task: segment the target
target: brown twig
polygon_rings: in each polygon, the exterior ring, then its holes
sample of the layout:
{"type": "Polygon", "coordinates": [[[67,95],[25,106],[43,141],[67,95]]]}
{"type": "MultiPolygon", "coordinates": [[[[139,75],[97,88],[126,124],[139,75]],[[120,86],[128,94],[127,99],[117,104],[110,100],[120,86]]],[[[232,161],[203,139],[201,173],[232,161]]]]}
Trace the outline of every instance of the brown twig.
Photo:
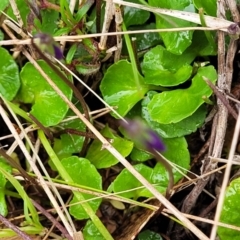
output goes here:
{"type": "Polygon", "coordinates": [[[39,120],[35,118],[32,114],[28,114],[28,115],[31,119],[39,128],[40,129],[44,132],[51,142],[53,142],[53,136],[50,130],[42,125],[39,120]]]}
{"type": "Polygon", "coordinates": [[[231,115],[235,118],[236,121],[237,119],[238,115],[233,108],[232,108],[227,99],[224,95],[224,94],[219,91],[215,85],[213,85],[213,84],[210,80],[205,77],[203,77],[204,80],[207,84],[213,91],[215,95],[216,95],[218,99],[220,99],[223,104],[228,110],[231,115]]]}
{"type": "Polygon", "coordinates": [[[0,154],[3,158],[7,160],[7,161],[10,165],[18,170],[21,174],[23,178],[27,180],[34,186],[38,186],[37,181],[26,172],[14,159],[10,156],[1,148],[0,149],[0,154]]]}
{"type": "Polygon", "coordinates": [[[31,200],[32,202],[35,207],[45,216],[58,228],[67,239],[72,240],[73,240],[73,239],[67,231],[53,216],[40,205],[35,201],[32,198],[31,200]]]}
{"type": "Polygon", "coordinates": [[[31,240],[31,238],[26,234],[22,231],[16,226],[3,216],[0,213],[0,221],[2,221],[7,227],[11,229],[21,237],[22,239],[27,240],[31,240]]]}

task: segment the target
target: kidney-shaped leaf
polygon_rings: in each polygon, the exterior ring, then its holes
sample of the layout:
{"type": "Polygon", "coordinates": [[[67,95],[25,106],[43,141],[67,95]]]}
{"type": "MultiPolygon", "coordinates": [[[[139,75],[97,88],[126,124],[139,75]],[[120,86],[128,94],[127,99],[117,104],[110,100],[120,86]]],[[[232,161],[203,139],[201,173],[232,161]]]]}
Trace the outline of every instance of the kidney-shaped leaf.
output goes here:
{"type": "Polygon", "coordinates": [[[142,75],[138,74],[139,79],[139,83],[135,81],[132,67],[130,63],[125,60],[121,60],[114,64],[110,67],[105,74],[103,79],[100,85],[100,89],[104,99],[109,105],[117,107],[116,111],[122,116],[125,116],[130,109],[139,101],[143,98],[145,93],[148,91],[148,86],[144,84],[142,75]]]}
{"type": "MultiPolygon", "coordinates": [[[[96,169],[90,162],[88,159],[83,158],[79,158],[75,156],[74,156],[62,159],[62,164],[74,182],[74,183],[85,186],[101,190],[102,188],[102,180],[101,176],[96,169]]],[[[73,204],[75,205],[71,206],[69,210],[71,215],[75,217],[77,219],[85,219],[89,218],[88,213],[87,214],[81,205],[82,204],[73,204]]],[[[92,209],[95,211],[97,210],[101,202],[101,199],[96,199],[88,202],[92,209]]],[[[95,196],[88,194],[82,193],[83,196],[85,200],[93,198],[95,196]]],[[[71,204],[78,202],[77,198],[74,196],[70,203],[71,204]]]]}
{"type": "Polygon", "coordinates": [[[164,124],[162,124],[152,120],[147,107],[153,96],[157,94],[157,92],[153,91],[149,91],[146,96],[142,102],[142,115],[143,119],[145,119],[149,126],[154,130],[161,136],[164,138],[172,138],[184,136],[196,131],[198,127],[200,127],[204,122],[206,115],[207,111],[206,106],[202,105],[199,109],[190,116],[176,123],[164,124]]]}
{"type": "Polygon", "coordinates": [[[2,96],[8,100],[12,100],[14,98],[18,91],[20,87],[20,82],[18,66],[8,51],[1,47],[0,48],[0,94],[2,94],[2,96]]]}
{"type": "MultiPolygon", "coordinates": [[[[46,81],[31,63],[27,63],[23,68],[20,74],[22,82],[22,86],[18,95],[18,99],[23,102],[32,104],[31,114],[35,117],[45,126],[52,126],[57,124],[63,119],[66,114],[68,110],[68,106],[46,81]]],[[[46,62],[39,60],[38,63],[43,70],[53,81],[67,97],[70,100],[72,96],[72,91],[57,74],[50,68],[46,62]]]]}
{"type": "Polygon", "coordinates": [[[208,66],[200,68],[195,76],[192,80],[192,85],[187,89],[179,89],[171,91],[166,91],[159,94],[156,94],[150,102],[148,106],[148,110],[150,115],[153,120],[163,124],[176,123],[191,115],[204,103],[203,96],[209,97],[212,93],[212,90],[208,86],[203,79],[203,75],[207,78],[212,82],[215,83],[217,79],[217,75],[216,71],[213,66],[208,66]]]}
{"type": "MultiPolygon", "coordinates": [[[[238,179],[233,180],[227,188],[226,190],[224,203],[223,208],[221,213],[220,222],[240,227],[240,214],[239,216],[240,208],[239,202],[240,194],[240,178],[236,178],[238,179]]],[[[238,240],[239,238],[239,231],[228,228],[220,227],[218,229],[218,234],[221,240],[238,240]]]]}

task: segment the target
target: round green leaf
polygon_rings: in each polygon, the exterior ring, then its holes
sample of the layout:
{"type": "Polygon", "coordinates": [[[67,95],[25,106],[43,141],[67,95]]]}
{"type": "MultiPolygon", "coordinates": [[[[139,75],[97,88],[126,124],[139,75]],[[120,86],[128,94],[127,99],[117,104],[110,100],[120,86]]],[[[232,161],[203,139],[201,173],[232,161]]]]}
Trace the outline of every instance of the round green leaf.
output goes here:
{"type": "MultiPolygon", "coordinates": [[[[183,31],[179,32],[164,32],[160,33],[160,34],[167,49],[169,51],[175,54],[181,54],[185,51],[187,47],[191,45],[193,31],[183,31]]],[[[152,6],[157,7],[169,9],[180,10],[190,11],[194,11],[194,7],[190,0],[184,0],[178,1],[176,0],[172,1],[166,0],[162,1],[156,0],[149,0],[149,4],[152,6]]],[[[156,15],[156,25],[158,29],[171,28],[192,27],[196,26],[196,24],[176,18],[168,16],[164,16],[156,15]]]]}
{"type": "MultiPolygon", "coordinates": [[[[233,180],[227,188],[226,190],[224,203],[220,219],[220,222],[240,227],[240,214],[239,216],[240,208],[239,200],[240,196],[240,178],[236,178],[238,179],[233,180]]],[[[238,240],[239,238],[239,231],[227,228],[222,227],[218,227],[218,234],[221,240],[238,240]]]]}
{"type": "MultiPolygon", "coordinates": [[[[87,154],[86,158],[89,159],[94,166],[99,169],[102,168],[107,168],[112,166],[118,163],[118,161],[108,150],[104,149],[102,149],[102,143],[98,140],[94,140],[91,145],[87,153],[87,154]]],[[[104,136],[112,140],[112,146],[124,157],[128,156],[131,152],[133,148],[133,142],[130,141],[122,138],[116,135],[115,136],[107,125],[101,132],[103,136],[104,136]]]]}
{"type": "MultiPolygon", "coordinates": [[[[126,27],[134,25],[141,25],[145,23],[148,19],[150,17],[150,13],[147,11],[146,11],[136,8],[126,6],[124,9],[124,22],[126,26],[126,27]]],[[[141,3],[137,0],[132,0],[129,2],[136,3],[141,3]]]]}
{"type": "MultiPolygon", "coordinates": [[[[88,159],[83,158],[79,158],[75,156],[65,158],[61,161],[64,167],[74,182],[74,183],[85,186],[93,188],[100,190],[102,189],[102,180],[101,176],[96,169],[90,162],[88,159]]],[[[82,204],[79,204],[71,206],[69,210],[71,215],[80,220],[81,219],[85,219],[89,218],[88,214],[85,211],[81,205],[82,204]]],[[[101,202],[101,199],[96,199],[88,202],[92,209],[95,211],[97,210],[101,202]]],[[[89,194],[82,193],[83,196],[85,200],[89,199],[94,198],[94,196],[89,194]]],[[[71,204],[78,202],[77,198],[74,196],[70,203],[71,204]]]]}
{"type": "MultiPolygon", "coordinates": [[[[27,63],[22,69],[21,74],[22,86],[18,95],[18,99],[23,102],[32,104],[31,114],[35,117],[45,126],[52,126],[58,124],[65,116],[68,110],[68,106],[46,81],[31,63],[27,63]]],[[[46,62],[39,60],[38,63],[44,71],[53,81],[67,97],[68,99],[72,99],[72,91],[57,74],[50,68],[46,62]]]]}
{"type": "Polygon", "coordinates": [[[203,75],[204,76],[214,83],[215,83],[217,79],[217,75],[216,71],[213,66],[209,66],[200,68],[195,76],[192,80],[192,85],[187,89],[179,89],[158,94],[155,95],[149,103],[147,108],[150,115],[153,120],[163,124],[176,123],[192,115],[205,101],[201,98],[204,96],[208,97],[212,94],[212,90],[208,86],[203,79],[203,75]]]}
{"type": "Polygon", "coordinates": [[[130,109],[139,101],[143,98],[145,94],[148,90],[148,86],[143,83],[143,78],[139,73],[138,75],[140,80],[139,84],[134,80],[134,76],[131,64],[125,60],[121,60],[114,64],[109,68],[105,74],[103,79],[100,85],[100,89],[104,99],[109,105],[113,106],[117,106],[116,110],[121,116],[125,116],[130,109]]]}
{"type": "Polygon", "coordinates": [[[0,62],[0,94],[2,94],[2,96],[8,100],[12,100],[14,98],[18,91],[20,87],[20,83],[19,72],[18,67],[15,61],[9,53],[8,51],[1,47],[0,48],[0,57],[1,55],[0,62]]]}
{"type": "Polygon", "coordinates": [[[204,105],[200,106],[192,115],[180,121],[181,122],[166,124],[162,124],[152,120],[147,107],[153,96],[157,94],[157,92],[153,91],[149,91],[144,99],[143,98],[142,105],[142,116],[143,118],[153,130],[155,130],[158,134],[164,138],[170,138],[181,137],[190,134],[195,131],[204,123],[207,112],[206,106],[204,105]]]}

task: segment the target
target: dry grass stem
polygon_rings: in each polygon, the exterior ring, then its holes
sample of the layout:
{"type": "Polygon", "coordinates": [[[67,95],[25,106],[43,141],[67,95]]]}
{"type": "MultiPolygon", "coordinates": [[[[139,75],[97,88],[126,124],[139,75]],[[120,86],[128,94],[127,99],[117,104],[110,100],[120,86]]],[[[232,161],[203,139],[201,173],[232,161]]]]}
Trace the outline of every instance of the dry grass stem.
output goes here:
{"type": "MultiPolygon", "coordinates": [[[[214,31],[219,30],[223,27],[208,28],[210,27],[188,27],[186,28],[182,28],[156,29],[140,30],[124,31],[116,32],[102,33],[92,34],[80,35],[66,36],[62,36],[54,37],[55,42],[56,41],[78,42],[83,40],[81,39],[98,37],[105,36],[112,36],[128,34],[140,34],[148,32],[148,33],[163,32],[167,32],[188,31],[194,30],[207,31],[214,31]]],[[[19,40],[21,39],[4,40],[0,41],[0,46],[15,45],[30,45],[31,43],[31,39],[27,39],[19,40]]],[[[23,31],[20,31],[17,27],[16,31],[21,33],[23,31]]],[[[11,26],[15,26],[15,25],[11,23],[7,25],[11,26]]]]}
{"type": "MultiPolygon", "coordinates": [[[[201,25],[199,14],[195,13],[182,11],[174,10],[163,9],[154,7],[146,6],[129,2],[118,0],[112,0],[113,2],[121,5],[126,6],[132,7],[145,10],[151,12],[158,14],[161,14],[174,17],[201,25]]],[[[222,31],[227,32],[227,28],[235,22],[233,22],[220,18],[213,17],[209,16],[204,16],[204,19],[206,23],[207,27],[214,28],[221,28],[222,31]]]]}
{"type": "Polygon", "coordinates": [[[113,17],[113,5],[112,0],[107,0],[106,2],[105,11],[104,20],[102,28],[102,32],[99,44],[99,49],[103,50],[106,49],[107,35],[105,35],[106,32],[107,34],[113,17]]]}
{"type": "MultiPolygon", "coordinates": [[[[212,224],[212,226],[215,222],[212,220],[195,216],[189,214],[183,213],[184,216],[190,219],[201,222],[206,223],[212,224]]],[[[239,227],[232,225],[224,223],[218,222],[217,225],[220,226],[235,230],[240,231],[240,227],[239,227]]],[[[168,214],[172,214],[166,209],[164,209],[163,212],[164,215],[170,218],[171,218],[171,215],[168,214]]]]}
{"type": "Polygon", "coordinates": [[[238,139],[240,128],[240,114],[238,114],[238,117],[237,122],[235,128],[234,135],[233,137],[231,146],[227,163],[225,171],[220,193],[218,203],[214,220],[214,224],[212,229],[210,239],[213,240],[215,239],[217,230],[217,224],[219,221],[223,205],[224,201],[226,188],[228,184],[230,176],[230,174],[232,166],[232,162],[235,152],[238,141],[238,139]]]}

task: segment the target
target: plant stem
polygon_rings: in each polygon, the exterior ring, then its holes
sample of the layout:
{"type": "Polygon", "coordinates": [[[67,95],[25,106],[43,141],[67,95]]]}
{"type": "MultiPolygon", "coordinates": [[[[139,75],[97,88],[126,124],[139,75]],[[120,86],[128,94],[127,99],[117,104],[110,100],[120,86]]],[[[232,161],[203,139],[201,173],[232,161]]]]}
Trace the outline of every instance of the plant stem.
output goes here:
{"type": "MultiPolygon", "coordinates": [[[[133,49],[130,38],[128,34],[125,34],[124,36],[127,47],[132,68],[135,82],[139,89],[141,89],[140,81],[139,76],[138,68],[136,58],[135,60],[135,55],[133,49]]],[[[126,27],[124,22],[123,21],[122,26],[123,31],[127,31],[126,27]]]]}

